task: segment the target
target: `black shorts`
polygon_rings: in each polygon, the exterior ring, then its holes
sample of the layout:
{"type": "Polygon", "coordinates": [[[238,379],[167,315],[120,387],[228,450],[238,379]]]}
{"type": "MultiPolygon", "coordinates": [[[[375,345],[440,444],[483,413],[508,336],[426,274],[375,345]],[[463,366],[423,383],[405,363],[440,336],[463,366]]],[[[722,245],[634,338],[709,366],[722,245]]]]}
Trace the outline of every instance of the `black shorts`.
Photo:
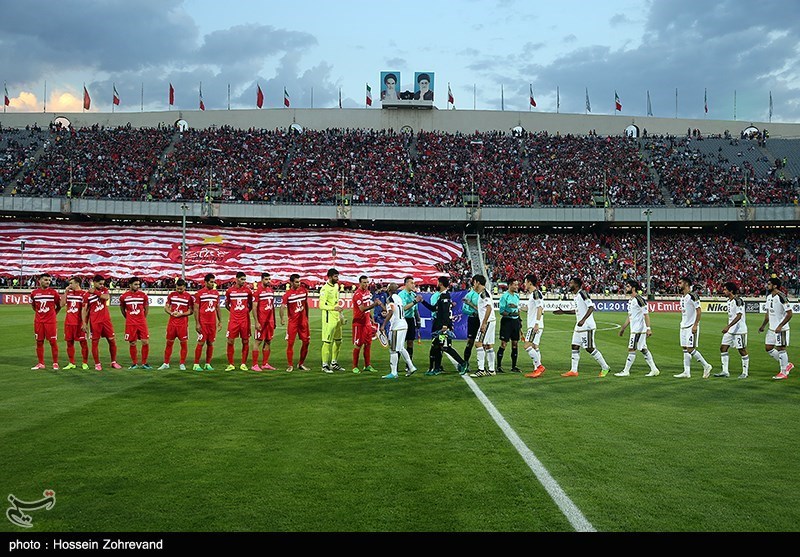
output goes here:
{"type": "Polygon", "coordinates": [[[517,341],[520,339],[521,327],[521,320],[508,317],[502,317],[500,325],[500,340],[504,342],[510,341],[517,341]]]}
{"type": "Polygon", "coordinates": [[[477,314],[468,315],[468,338],[473,340],[477,337],[480,327],[480,320],[477,314]]]}
{"type": "Polygon", "coordinates": [[[415,318],[404,318],[408,326],[408,330],[406,338],[406,342],[413,342],[416,338],[417,331],[416,320],[415,318]]]}

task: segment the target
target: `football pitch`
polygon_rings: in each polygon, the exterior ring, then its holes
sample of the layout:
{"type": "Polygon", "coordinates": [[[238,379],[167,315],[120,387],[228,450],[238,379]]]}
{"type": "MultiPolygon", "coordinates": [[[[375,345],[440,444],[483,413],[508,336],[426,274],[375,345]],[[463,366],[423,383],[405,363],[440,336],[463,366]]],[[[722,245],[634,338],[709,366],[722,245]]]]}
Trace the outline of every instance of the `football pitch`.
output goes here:
{"type": "MultiPolygon", "coordinates": [[[[35,531],[573,531],[573,525],[470,388],[445,359],[446,375],[425,377],[429,342],[415,345],[416,375],[394,381],[379,378],[388,371],[388,351],[373,343],[373,364],[381,373],[352,375],[350,331],[347,324],[339,362],[349,371],[328,375],[320,372],[319,312],[312,309],[312,343],[307,363],[313,371],[286,373],[284,328],[277,329],[271,360],[279,372],[226,372],[224,328],[215,345],[214,372],[178,372],[176,343],[170,371],[110,370],[106,342],[100,344],[105,371],[30,371],[35,359],[30,307],[0,306],[3,347],[0,363],[0,496],[33,501],[46,489],[55,490],[57,503],[51,510],[31,511],[35,531]]],[[[598,378],[599,365],[583,351],[579,377],[563,378],[558,374],[568,370],[573,316],[546,315],[542,351],[547,372],[537,380],[510,373],[473,380],[593,529],[600,531],[799,531],[800,503],[797,424],[800,419],[800,381],[794,372],[787,381],[772,381],[779,365],[764,352],[759,315],[748,315],[751,378],[737,381],[742,365],[737,351],[731,350],[731,379],[702,379],[702,368],[693,361],[691,380],[671,377],[682,370],[677,314],[651,314],[654,333],[648,343],[662,375],[652,378],[640,353],[628,378],[598,378]]],[[[615,373],[624,366],[628,338],[617,335],[624,313],[598,313],[596,343],[615,373]]],[[[703,314],[699,348],[717,373],[723,314],[703,314]]],[[[166,316],[160,308],[152,308],[150,365],[159,366],[163,355],[166,316]]],[[[130,365],[127,343],[118,341],[120,364],[130,365]]],[[[119,340],[124,329],[118,308],[111,308],[119,340]]],[[[531,359],[520,349],[519,366],[529,372],[531,359]]],[[[22,531],[4,519],[0,531],[22,531]]],[[[60,364],[67,363],[65,344],[60,340],[60,364]]],[[[790,358],[800,363],[799,349],[789,346],[790,358]]],[[[195,345],[193,333],[188,346],[191,365],[195,345]]],[[[502,367],[511,368],[509,346],[502,367]]]]}

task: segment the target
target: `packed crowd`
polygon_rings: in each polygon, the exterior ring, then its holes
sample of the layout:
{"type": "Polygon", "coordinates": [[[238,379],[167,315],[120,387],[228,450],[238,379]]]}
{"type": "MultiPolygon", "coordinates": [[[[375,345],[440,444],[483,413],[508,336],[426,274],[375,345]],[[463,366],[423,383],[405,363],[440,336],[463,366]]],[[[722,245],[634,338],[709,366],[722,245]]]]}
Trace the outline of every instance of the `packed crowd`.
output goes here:
{"type": "Polygon", "coordinates": [[[158,162],[158,158],[169,144],[173,131],[169,129],[130,128],[126,127],[105,129],[98,126],[78,129],[72,128],[59,130],[50,134],[49,143],[30,171],[26,173],[18,188],[18,196],[55,196],[121,199],[152,199],[149,182],[158,162]]]}
{"type": "MultiPolygon", "coordinates": [[[[697,147],[703,138],[649,137],[641,141],[630,137],[567,136],[533,133],[509,134],[498,132],[468,134],[419,131],[416,135],[362,129],[290,130],[214,128],[177,133],[172,129],[93,128],[54,128],[45,133],[47,147],[21,181],[15,194],[35,196],[72,196],[153,200],[220,200],[228,202],[334,204],[344,192],[354,204],[461,207],[467,195],[477,194],[484,206],[647,206],[664,204],[663,191],[657,184],[656,175],[677,205],[705,205],[730,204],[732,195],[743,193],[745,176],[750,203],[797,203],[799,181],[775,166],[769,173],[757,172],[749,160],[733,160],[697,147]]],[[[9,143],[0,153],[0,182],[19,171],[29,149],[9,143]]]]}
{"type": "MultiPolygon", "coordinates": [[[[0,135],[0,191],[13,181],[17,174],[24,169],[32,154],[38,150],[45,136],[40,130],[32,130],[20,131],[13,129],[3,129],[0,135]]],[[[18,194],[15,187],[12,194],[18,194]]]]}
{"type": "MultiPolygon", "coordinates": [[[[800,247],[800,236],[795,232],[755,231],[738,238],[728,234],[709,231],[684,232],[654,231],[651,237],[651,291],[657,295],[672,295],[678,292],[677,279],[685,275],[693,278],[696,290],[703,295],[719,295],[722,283],[731,280],[738,283],[742,294],[748,296],[763,296],[765,280],[774,274],[783,279],[788,289],[796,293],[800,286],[798,271],[798,251],[800,247]]],[[[633,278],[646,285],[646,242],[644,233],[619,230],[605,234],[578,232],[556,232],[532,234],[515,234],[489,233],[482,240],[492,281],[504,281],[511,277],[521,277],[530,272],[536,273],[546,291],[561,293],[572,275],[581,276],[590,292],[613,294],[621,292],[623,280],[633,278]]]]}

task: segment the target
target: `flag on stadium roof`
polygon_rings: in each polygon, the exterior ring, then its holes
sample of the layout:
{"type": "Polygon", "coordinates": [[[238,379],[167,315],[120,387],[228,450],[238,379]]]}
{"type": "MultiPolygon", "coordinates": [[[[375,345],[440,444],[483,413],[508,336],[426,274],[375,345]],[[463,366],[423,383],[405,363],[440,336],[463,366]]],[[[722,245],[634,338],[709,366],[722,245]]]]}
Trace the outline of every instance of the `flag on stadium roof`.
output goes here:
{"type": "Polygon", "coordinates": [[[615,110],[617,111],[621,111],[622,109],[622,105],[619,97],[616,91],[615,92],[615,110]]]}
{"type": "Polygon", "coordinates": [[[120,98],[115,86],[115,84],[112,84],[113,93],[112,104],[118,106],[120,105],[120,98]]]}
{"type": "Polygon", "coordinates": [[[366,106],[372,106],[372,101],[371,88],[368,83],[367,85],[366,83],[366,106]]]}
{"type": "Polygon", "coordinates": [[[257,93],[256,104],[259,109],[263,107],[264,97],[262,89],[260,88],[260,84],[257,84],[257,93]]]}
{"type": "Polygon", "coordinates": [[[647,90],[647,116],[653,116],[652,108],[649,90],[647,90]]]}
{"type": "MultiPolygon", "coordinates": [[[[259,276],[262,271],[269,270],[273,279],[287,280],[290,274],[297,272],[308,284],[321,284],[331,263],[332,249],[336,247],[336,265],[343,283],[357,284],[359,275],[366,274],[377,282],[401,282],[406,275],[418,277],[426,284],[435,284],[442,272],[436,265],[445,265],[464,254],[460,242],[414,233],[340,229],[262,229],[239,227],[190,226],[186,230],[185,266],[187,279],[200,282],[206,273],[215,273],[222,281],[232,279],[239,269],[249,276],[259,276]]],[[[104,275],[119,277],[136,275],[147,281],[180,275],[182,251],[181,227],[160,225],[133,226],[96,224],[31,223],[14,221],[0,223],[0,276],[12,277],[47,272],[59,277],[104,275]],[[24,269],[20,269],[20,245],[25,239],[24,269]],[[64,251],[62,244],[72,246],[64,251]]]]}
{"type": "Polygon", "coordinates": [[[339,107],[341,110],[342,106],[342,101],[341,86],[339,89],[339,98],[338,96],[339,103],[339,107]]]}
{"type": "MultiPolygon", "coordinates": [[[[771,90],[769,93],[769,119],[770,123],[773,115],[773,100],[771,90]]],[[[6,90],[6,104],[8,104],[8,94],[6,90]]]]}
{"type": "Polygon", "coordinates": [[[585,108],[586,112],[591,112],[591,107],[588,92],[588,87],[586,88],[585,97],[585,108]]]}
{"type": "Polygon", "coordinates": [[[5,107],[9,106],[10,104],[10,99],[6,83],[4,81],[4,113],[5,111],[5,107]]]}
{"type": "Polygon", "coordinates": [[[534,96],[532,89],[532,84],[529,84],[529,95],[530,93],[529,103],[530,107],[537,107],[534,96]]]}
{"type": "Polygon", "coordinates": [[[202,84],[200,81],[199,90],[199,109],[204,112],[205,108],[202,92],[202,84]]]}
{"type": "Polygon", "coordinates": [[[448,103],[452,105],[454,105],[454,98],[453,94],[451,90],[450,84],[448,81],[448,103]]]}
{"type": "Polygon", "coordinates": [[[84,110],[89,110],[91,105],[91,99],[87,90],[84,83],[83,90],[83,106],[84,110]]]}
{"type": "Polygon", "coordinates": [[[707,91],[707,89],[704,89],[704,112],[707,113],[708,113],[707,91]]]}
{"type": "Polygon", "coordinates": [[[173,85],[170,82],[169,87],[169,106],[173,106],[175,103],[174,104],[174,99],[175,93],[173,85]]]}
{"type": "Polygon", "coordinates": [[[288,92],[286,89],[286,87],[284,87],[284,106],[288,108],[289,106],[290,108],[290,100],[288,92]]]}

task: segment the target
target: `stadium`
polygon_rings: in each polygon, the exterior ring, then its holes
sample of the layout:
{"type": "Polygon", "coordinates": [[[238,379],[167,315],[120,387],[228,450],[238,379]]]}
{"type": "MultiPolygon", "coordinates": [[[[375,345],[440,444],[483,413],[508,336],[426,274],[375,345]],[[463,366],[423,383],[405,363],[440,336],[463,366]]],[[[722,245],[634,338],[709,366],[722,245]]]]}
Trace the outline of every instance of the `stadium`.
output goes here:
{"type": "MultiPolygon", "coordinates": [[[[797,531],[793,422],[799,418],[797,374],[773,380],[785,367],[763,349],[767,281],[776,277],[792,311],[798,311],[800,124],[390,107],[383,110],[307,109],[117,113],[11,113],[0,116],[0,228],[4,357],[0,365],[4,489],[20,501],[40,499],[42,490],[54,491],[52,510],[30,510],[34,532],[273,531],[797,531]],[[545,309],[540,358],[547,371],[536,378],[525,377],[535,368],[526,350],[506,348],[503,373],[475,378],[444,361],[444,374],[427,374],[433,316],[421,308],[420,332],[407,345],[419,372],[386,381],[391,352],[374,341],[373,363],[378,372],[351,373],[353,294],[362,274],[374,289],[412,277],[426,303],[444,275],[453,294],[454,349],[464,355],[468,327],[460,302],[480,274],[496,304],[511,283],[536,274],[545,309]],[[218,335],[210,370],[191,371],[196,332],[190,330],[186,371],[178,369],[176,344],[169,369],[130,369],[120,297],[136,276],[149,298],[150,368],[162,363],[169,312],[162,309],[180,277],[193,294],[213,272],[220,294],[235,283],[237,271],[254,287],[265,272],[277,307],[294,272],[309,291],[310,343],[306,367],[288,372],[286,328],[276,320],[268,370],[259,368],[238,339],[226,372],[224,329],[218,335]],[[51,346],[44,342],[44,369],[30,370],[36,361],[31,293],[42,273],[49,273],[59,294],[74,276],[87,288],[99,273],[110,288],[108,302],[122,369],[111,368],[107,340],[99,342],[100,370],[88,354],[69,370],[58,314],[59,369],[51,369],[51,346]],[[650,312],[649,350],[661,374],[649,377],[641,353],[626,377],[614,377],[584,352],[578,369],[569,345],[576,318],[556,311],[575,307],[569,281],[577,276],[593,302],[597,345],[612,373],[622,370],[628,356],[626,280],[636,282],[650,312]],[[696,362],[685,379],[680,337],[681,277],[689,277],[703,317],[698,349],[717,374],[728,307],[722,285],[735,282],[749,329],[750,375],[740,381],[741,355],[731,350],[729,378],[706,376],[696,362]],[[320,369],[324,310],[319,292],[331,267],[338,269],[344,310],[338,373],[320,369]]],[[[470,370],[482,365],[471,351],[470,370]]],[[[0,531],[19,531],[13,520],[0,531]]]]}

